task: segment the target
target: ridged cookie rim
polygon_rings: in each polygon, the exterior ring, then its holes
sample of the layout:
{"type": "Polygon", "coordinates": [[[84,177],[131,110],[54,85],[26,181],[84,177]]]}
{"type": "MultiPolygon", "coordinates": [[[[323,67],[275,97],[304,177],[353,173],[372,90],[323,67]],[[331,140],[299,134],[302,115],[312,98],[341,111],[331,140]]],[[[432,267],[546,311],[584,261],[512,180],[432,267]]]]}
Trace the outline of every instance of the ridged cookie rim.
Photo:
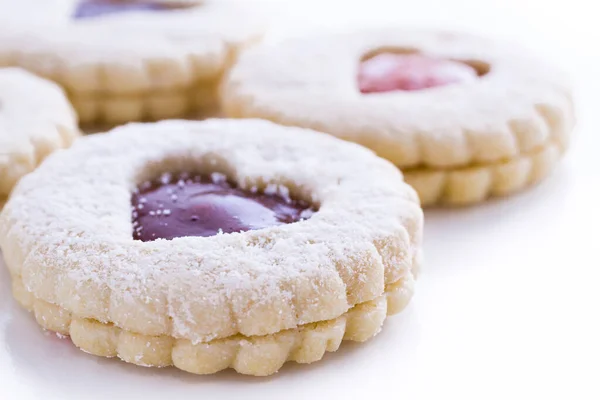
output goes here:
{"type": "Polygon", "coordinates": [[[145,94],[86,95],[71,95],[70,99],[79,116],[81,124],[103,124],[110,127],[135,121],[153,121],[176,118],[183,116],[189,116],[193,119],[200,119],[210,116],[218,115],[219,103],[216,88],[217,84],[213,82],[201,82],[197,87],[167,91],[150,92],[145,94]]]}
{"type": "Polygon", "coordinates": [[[184,339],[150,336],[124,331],[117,327],[89,319],[74,318],[64,309],[37,299],[25,290],[19,278],[13,278],[13,296],[24,308],[33,313],[38,324],[43,328],[64,336],[69,336],[73,344],[81,350],[92,355],[110,358],[116,357],[126,362],[147,367],[163,367],[172,366],[190,373],[203,375],[216,373],[231,367],[241,374],[257,376],[267,376],[277,372],[286,362],[293,361],[306,364],[321,360],[325,353],[337,351],[343,340],[363,342],[378,334],[386,318],[402,311],[409,303],[414,293],[414,276],[411,272],[404,278],[388,286],[382,295],[372,300],[356,305],[341,316],[331,320],[320,321],[264,336],[247,337],[239,335],[196,344],[184,339]]]}
{"type": "Polygon", "coordinates": [[[551,141],[534,150],[502,162],[471,166],[462,168],[444,170],[427,168],[423,169],[409,169],[403,171],[405,181],[415,189],[424,207],[437,205],[464,206],[477,203],[491,197],[500,197],[513,194],[536,184],[549,175],[566,149],[563,145],[555,141],[551,141]]]}

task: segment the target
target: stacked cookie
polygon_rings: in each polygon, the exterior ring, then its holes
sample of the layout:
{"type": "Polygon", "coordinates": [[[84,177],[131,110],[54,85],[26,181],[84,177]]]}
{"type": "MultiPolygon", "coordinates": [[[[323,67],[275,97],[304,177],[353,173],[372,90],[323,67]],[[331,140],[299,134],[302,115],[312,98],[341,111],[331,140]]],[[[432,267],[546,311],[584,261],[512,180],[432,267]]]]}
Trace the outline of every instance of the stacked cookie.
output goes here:
{"type": "Polygon", "coordinates": [[[566,148],[574,123],[572,100],[568,83],[558,70],[517,47],[465,34],[424,31],[408,31],[394,29],[298,39],[251,51],[236,65],[225,84],[223,98],[226,115],[238,118],[256,117],[268,119],[281,124],[313,128],[368,147],[400,168],[408,182],[417,190],[424,205],[445,204],[461,205],[476,203],[494,195],[507,195],[537,182],[548,174],[566,148]]]}
{"type": "Polygon", "coordinates": [[[310,363],[339,348],[342,340],[365,341],[378,333],[387,316],[402,311],[411,299],[422,256],[423,204],[473,204],[491,196],[510,194],[544,178],[566,148],[574,122],[571,95],[560,72],[517,48],[468,35],[423,31],[385,30],[291,40],[237,54],[260,36],[262,24],[253,17],[251,3],[231,0],[171,1],[96,0],[43,3],[48,13],[27,25],[6,23],[0,30],[0,66],[21,66],[56,83],[13,69],[0,69],[0,204],[11,195],[0,215],[0,249],[11,276],[14,296],[44,328],[67,336],[85,352],[147,366],[174,366],[193,373],[208,374],[232,367],[240,373],[263,376],[277,372],[286,361],[310,363]],[[77,118],[86,125],[211,115],[222,112],[233,119],[129,124],[106,133],[80,138],[67,150],[78,133],[77,118]]]}
{"type": "MultiPolygon", "coordinates": [[[[87,0],[83,1],[68,0],[69,7],[59,7],[65,18],[49,18],[56,15],[57,5],[53,2],[38,4],[49,16],[47,20],[32,22],[19,20],[4,26],[0,31],[0,66],[19,66],[58,83],[66,90],[83,124],[114,124],[144,120],[154,120],[177,117],[211,115],[217,112],[217,85],[223,73],[235,59],[241,49],[260,38],[264,25],[247,2],[223,0],[191,1],[159,1],[143,2],[87,0]]],[[[11,2],[3,7],[10,8],[19,6],[11,2]]],[[[23,6],[32,8],[26,1],[23,6]]]]}
{"type": "Polygon", "coordinates": [[[68,147],[79,134],[76,115],[61,88],[54,84],[44,80],[22,70],[9,68],[0,70],[0,210],[14,186],[23,176],[32,171],[51,153],[58,149],[68,147]]]}
{"type": "Polygon", "coordinates": [[[0,217],[0,245],[13,280],[13,292],[18,302],[34,313],[42,327],[68,336],[86,352],[148,366],[172,366],[203,375],[231,367],[244,374],[267,375],[276,372],[286,360],[308,363],[321,359],[326,351],[336,351],[342,340],[364,341],[378,333],[387,315],[401,311],[412,297],[414,277],[421,253],[422,214],[416,195],[393,166],[363,148],[320,133],[253,120],[239,121],[214,120],[205,122],[170,121],[149,125],[131,125],[103,135],[82,139],[68,151],[50,158],[41,168],[21,181],[0,217]]]}

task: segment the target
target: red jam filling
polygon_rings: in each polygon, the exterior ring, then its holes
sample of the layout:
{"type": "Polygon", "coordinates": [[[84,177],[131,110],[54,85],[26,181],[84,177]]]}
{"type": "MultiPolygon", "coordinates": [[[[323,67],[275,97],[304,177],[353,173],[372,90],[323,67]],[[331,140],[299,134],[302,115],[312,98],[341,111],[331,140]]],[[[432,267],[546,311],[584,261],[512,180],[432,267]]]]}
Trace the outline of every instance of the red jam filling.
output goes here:
{"type": "Polygon", "coordinates": [[[74,19],[91,18],[111,14],[135,11],[163,11],[183,7],[182,5],[172,4],[167,4],[155,1],[131,0],[84,0],[79,2],[73,16],[74,19]]]}
{"type": "Polygon", "coordinates": [[[179,237],[195,236],[208,237],[220,234],[262,229],[272,226],[287,224],[310,218],[315,211],[307,203],[291,199],[285,187],[270,184],[263,194],[253,190],[247,191],[230,184],[223,175],[215,173],[209,176],[190,175],[184,174],[176,175],[164,174],[160,179],[143,183],[132,196],[133,239],[146,242],[161,239],[171,239],[179,237]]]}
{"type": "Polygon", "coordinates": [[[362,94],[387,92],[399,90],[406,91],[413,91],[442,86],[455,83],[469,82],[478,78],[478,71],[467,64],[450,60],[433,58],[418,54],[381,53],[360,63],[358,79],[359,88],[362,94]]]}

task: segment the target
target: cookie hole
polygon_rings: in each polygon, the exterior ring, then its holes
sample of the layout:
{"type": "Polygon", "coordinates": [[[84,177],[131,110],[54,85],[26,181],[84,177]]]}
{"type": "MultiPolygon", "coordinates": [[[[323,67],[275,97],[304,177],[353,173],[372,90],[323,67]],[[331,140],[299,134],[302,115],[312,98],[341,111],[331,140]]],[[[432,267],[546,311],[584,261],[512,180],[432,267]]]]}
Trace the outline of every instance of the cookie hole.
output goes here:
{"type": "Polygon", "coordinates": [[[150,0],[80,0],[77,4],[72,16],[73,19],[80,19],[93,18],[115,14],[131,12],[165,12],[196,7],[199,5],[198,2],[181,0],[182,1],[150,0]]]}
{"type": "Polygon", "coordinates": [[[475,81],[490,72],[490,65],[480,60],[468,60],[446,59],[425,54],[415,49],[409,48],[388,48],[384,47],[367,53],[362,57],[359,65],[357,77],[358,89],[363,94],[371,94],[398,91],[417,91],[445,86],[453,84],[464,84],[475,81]]]}
{"type": "Polygon", "coordinates": [[[146,177],[133,188],[131,197],[132,235],[135,240],[150,241],[161,239],[171,240],[180,237],[208,237],[225,234],[258,230],[280,225],[291,224],[311,218],[318,209],[309,202],[294,197],[288,187],[283,184],[269,183],[263,187],[253,186],[243,186],[231,178],[231,174],[216,172],[214,168],[223,165],[211,157],[196,164],[195,170],[193,162],[187,165],[187,170],[179,168],[158,170],[160,165],[164,167],[173,164],[168,161],[154,164],[148,168],[155,173],[151,175],[147,172],[140,176],[146,177]]]}

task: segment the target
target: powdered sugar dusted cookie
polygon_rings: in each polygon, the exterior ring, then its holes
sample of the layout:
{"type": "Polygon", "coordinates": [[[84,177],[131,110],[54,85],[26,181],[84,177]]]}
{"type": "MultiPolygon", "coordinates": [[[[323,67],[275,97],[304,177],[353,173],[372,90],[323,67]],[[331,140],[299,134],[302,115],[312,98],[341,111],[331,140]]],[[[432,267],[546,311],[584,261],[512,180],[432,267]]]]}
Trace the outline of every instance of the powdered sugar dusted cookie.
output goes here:
{"type": "Polygon", "coordinates": [[[21,177],[30,172],[48,155],[58,149],[68,147],[79,134],[76,116],[62,90],[54,84],[21,70],[10,68],[0,69],[0,209],[16,183],[21,177]]]}
{"type": "MultiPolygon", "coordinates": [[[[69,0],[61,2],[38,2],[48,19],[40,23],[40,17],[29,23],[19,12],[12,23],[3,23],[0,29],[0,65],[21,66],[58,83],[65,88],[83,123],[117,123],[141,120],[153,120],[173,117],[209,115],[217,111],[217,86],[222,75],[243,47],[259,39],[265,26],[250,2],[238,0],[173,1],[163,0],[127,1],[123,0],[69,0]],[[56,18],[57,12],[62,13],[65,18],[56,18]]],[[[20,4],[10,3],[3,6],[7,13],[20,4]]],[[[30,0],[21,6],[31,8],[30,0]]]]}
{"type": "Polygon", "coordinates": [[[403,182],[399,169],[362,147],[315,131],[283,127],[260,120],[212,120],[204,122],[169,121],[153,124],[131,124],[108,133],[82,138],[68,151],[51,156],[38,170],[21,180],[0,216],[0,245],[13,280],[13,292],[18,301],[33,312],[42,327],[70,336],[75,344],[90,353],[109,357],[116,356],[135,364],[153,366],[171,365],[198,374],[212,373],[231,366],[243,374],[266,375],[276,372],[286,360],[308,363],[321,359],[325,351],[335,351],[343,339],[364,341],[378,333],[386,316],[401,311],[412,297],[414,276],[421,255],[422,212],[415,192],[403,182]]]}
{"type": "Polygon", "coordinates": [[[261,117],[284,124],[313,128],[367,146],[402,169],[407,182],[415,187],[424,204],[444,203],[463,204],[478,202],[492,195],[503,195],[514,192],[537,181],[546,175],[565,149],[574,123],[571,96],[568,85],[559,71],[517,47],[464,34],[426,31],[381,30],[290,40],[277,45],[255,49],[244,56],[231,72],[223,90],[223,102],[228,117],[261,117]]]}

